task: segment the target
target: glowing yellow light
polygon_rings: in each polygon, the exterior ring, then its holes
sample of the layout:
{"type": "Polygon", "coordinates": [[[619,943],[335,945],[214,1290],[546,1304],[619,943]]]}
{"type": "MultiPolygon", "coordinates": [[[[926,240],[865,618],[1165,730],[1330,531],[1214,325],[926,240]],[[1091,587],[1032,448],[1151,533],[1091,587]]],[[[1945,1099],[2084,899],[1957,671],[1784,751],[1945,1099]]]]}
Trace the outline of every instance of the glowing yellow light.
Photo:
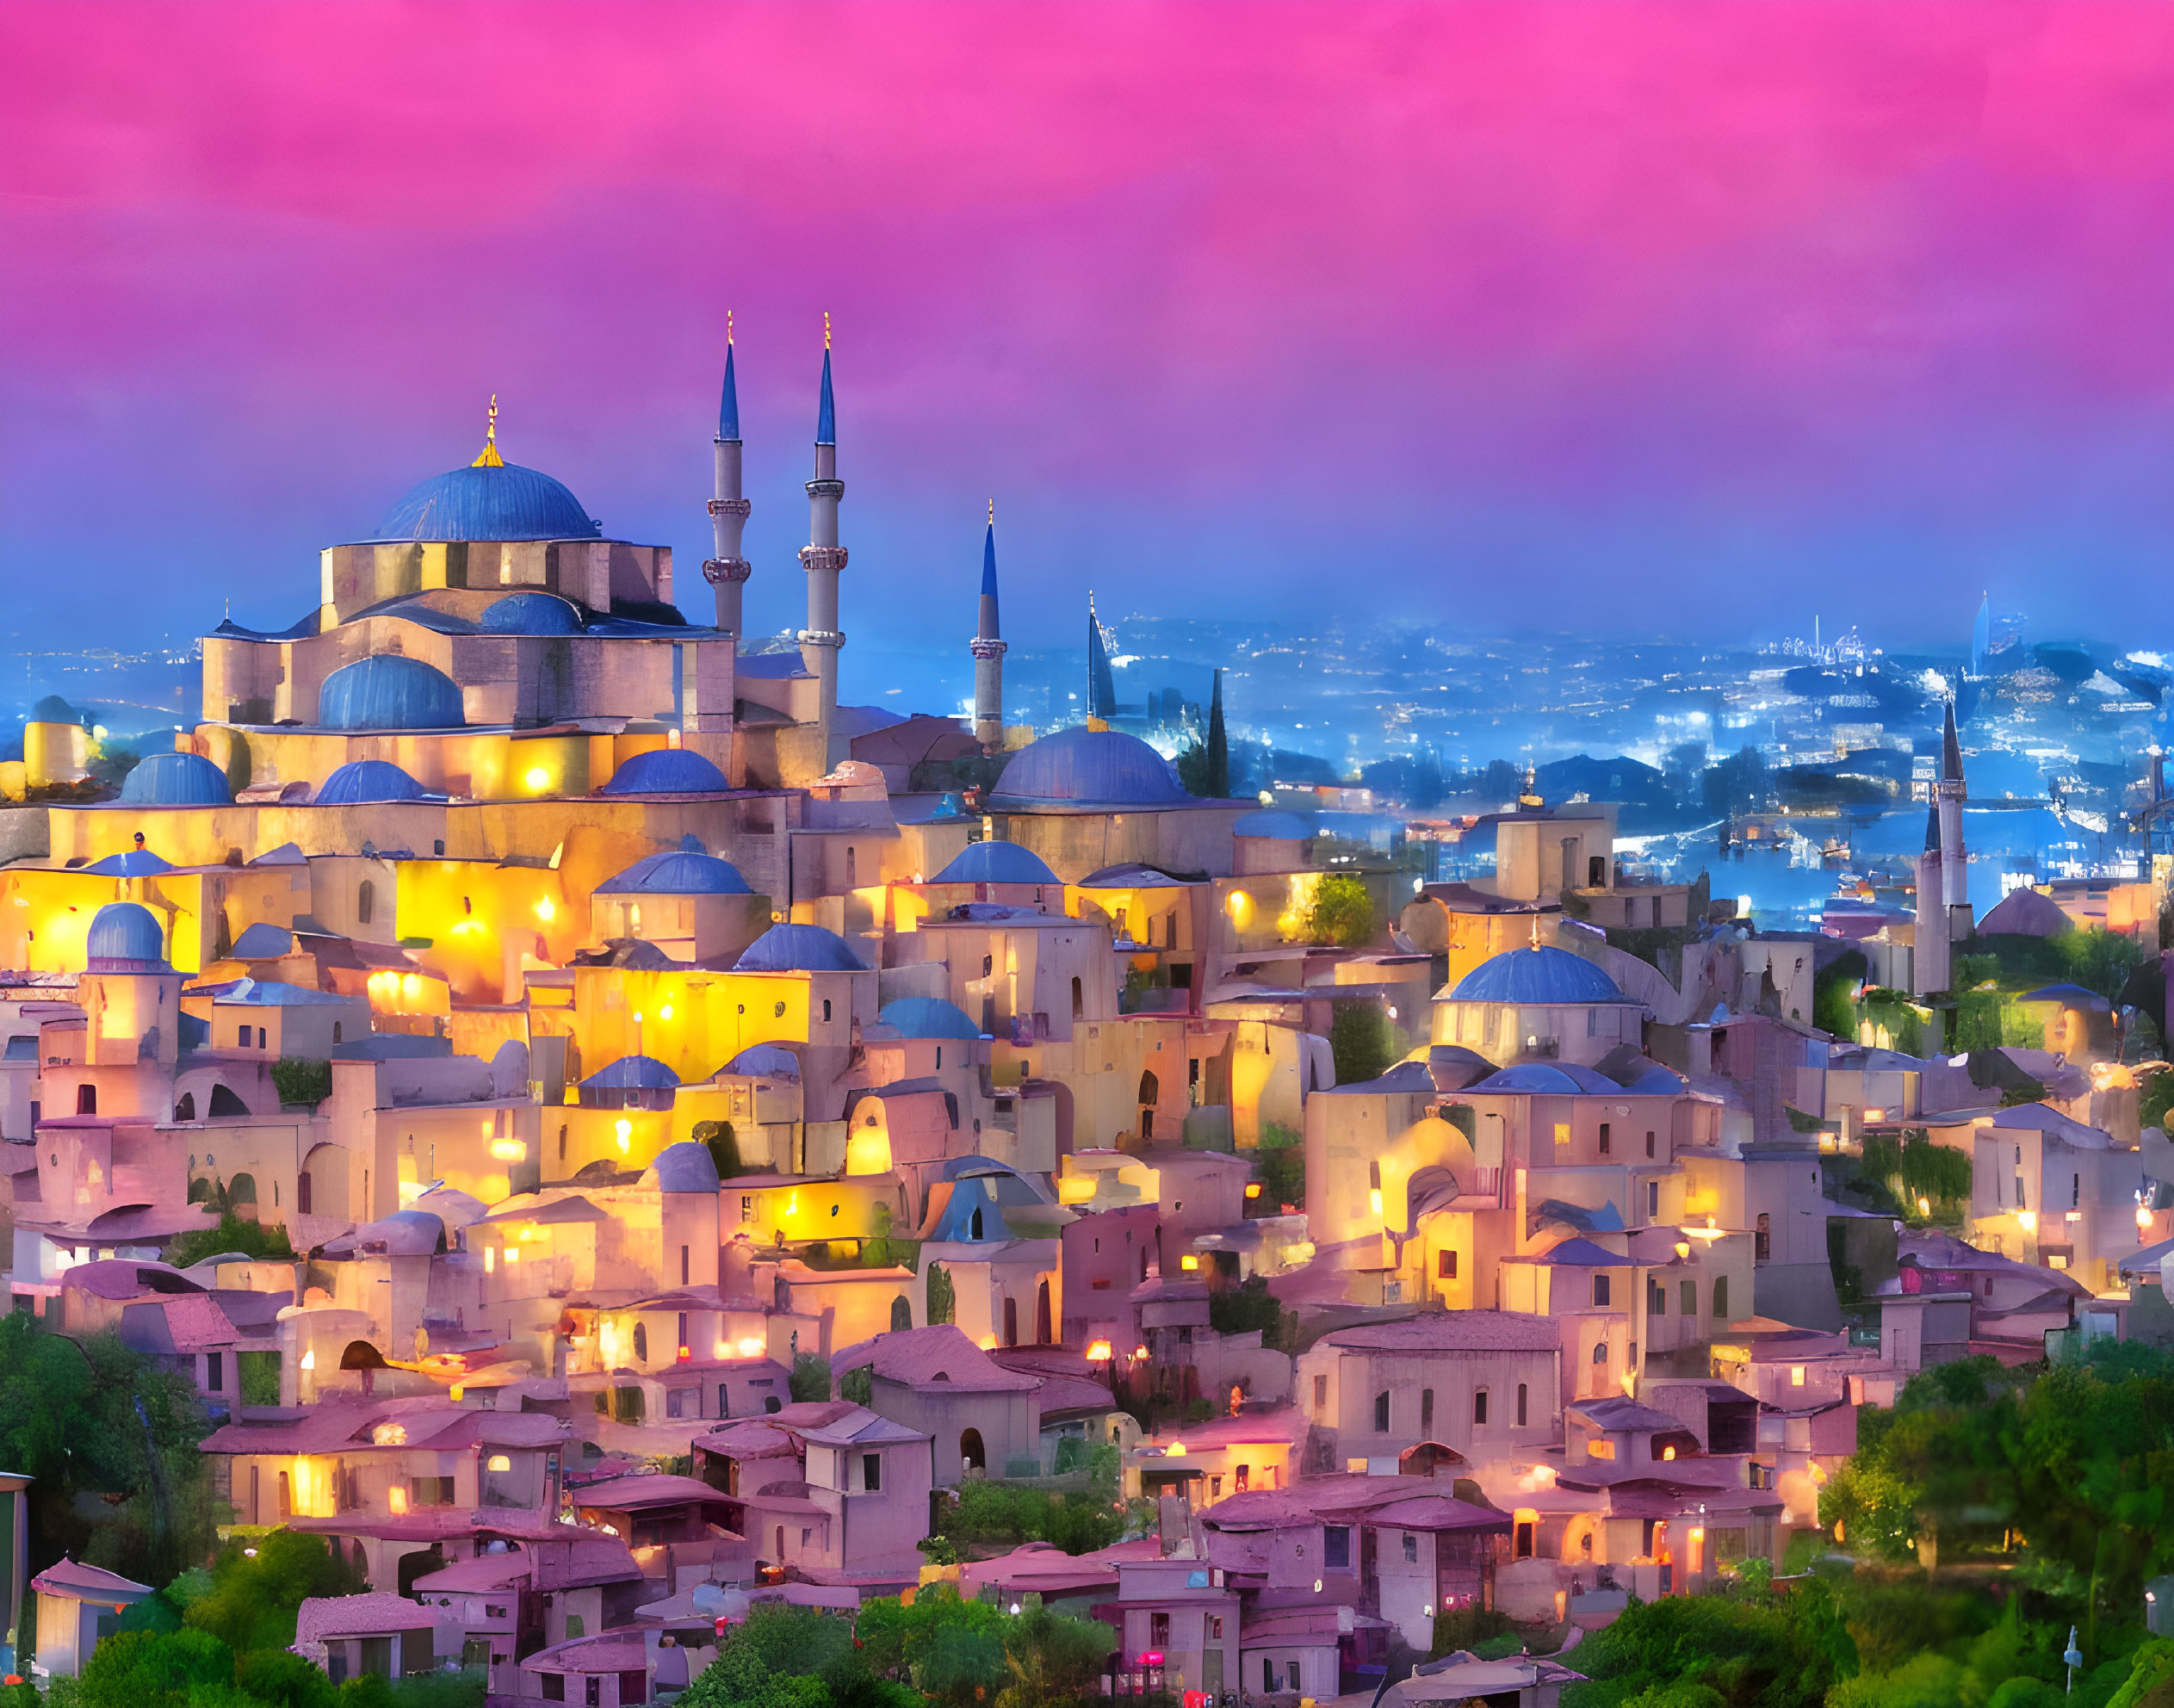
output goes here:
{"type": "Polygon", "coordinates": [[[455,1383],[449,1388],[449,1396],[452,1402],[458,1402],[464,1399],[465,1389],[462,1384],[455,1383]]]}
{"type": "Polygon", "coordinates": [[[2140,1229],[2148,1229],[2152,1224],[2153,1211],[2147,1206],[2140,1204],[2135,1213],[2135,1222],[2140,1229]]]}
{"type": "Polygon", "coordinates": [[[797,1215],[797,1195],[796,1191],[790,1191],[786,1211],[788,1216],[797,1215]]]}
{"type": "Polygon", "coordinates": [[[1106,1361],[1113,1357],[1112,1343],[1107,1339],[1099,1339],[1090,1342],[1087,1348],[1085,1356],[1090,1362],[1106,1361]]]}
{"type": "Polygon", "coordinates": [[[1805,1385],[1806,1375],[1805,1366],[1799,1365],[1790,1366],[1790,1383],[1793,1387],[1800,1387],[1805,1385]]]}
{"type": "Polygon", "coordinates": [[[2025,1210],[2017,1211],[2017,1221],[2022,1230],[2027,1234],[2035,1232],[2037,1219],[2035,1212],[2025,1210]]]}
{"type": "Polygon", "coordinates": [[[534,1224],[525,1224],[518,1230],[518,1238],[524,1241],[531,1241],[539,1237],[539,1228],[534,1224]]]}
{"type": "Polygon", "coordinates": [[[504,1248],[505,1261],[510,1266],[519,1260],[521,1254],[520,1248],[517,1246],[509,1246],[504,1248]]]}
{"type": "Polygon", "coordinates": [[[1706,1533],[1703,1526],[1694,1526],[1690,1532],[1690,1539],[1694,1542],[1703,1542],[1706,1533]]]}
{"type": "Polygon", "coordinates": [[[659,1012],[659,1018],[660,1021],[668,1022],[673,1018],[673,1006],[668,1002],[661,1006],[659,1012]]]}
{"type": "Polygon", "coordinates": [[[730,1356],[730,1346],[728,1341],[721,1337],[715,1340],[713,1348],[713,1356],[715,1359],[723,1360],[730,1356]]]}
{"type": "Polygon", "coordinates": [[[1673,1246],[1675,1254],[1679,1259],[1686,1259],[1689,1256],[1691,1248],[1688,1241],[1680,1240],[1673,1246]]]}
{"type": "Polygon", "coordinates": [[[483,1255],[486,1274],[495,1273],[497,1248],[486,1247],[483,1255]]]}
{"type": "Polygon", "coordinates": [[[629,1119],[620,1117],[615,1124],[615,1133],[618,1149],[622,1154],[629,1152],[632,1130],[632,1124],[629,1119]]]}
{"type": "Polygon", "coordinates": [[[738,1342],[740,1354],[744,1358],[753,1358],[759,1355],[765,1350],[765,1341],[758,1336],[746,1336],[738,1342]]]}
{"type": "Polygon", "coordinates": [[[638,1027],[644,1024],[644,1014],[638,1011],[632,1014],[632,1023],[638,1027]]]}
{"type": "Polygon", "coordinates": [[[1143,1344],[1136,1346],[1133,1354],[1134,1360],[1145,1360],[1149,1355],[1148,1347],[1143,1344]]]}
{"type": "Polygon", "coordinates": [[[554,918],[555,909],[550,897],[540,897],[534,906],[534,912],[540,920],[548,924],[554,918]]]}
{"type": "Polygon", "coordinates": [[[304,1371],[313,1371],[316,1368],[314,1349],[312,1348],[305,1351],[300,1362],[300,1368],[304,1371]]]}
{"type": "Polygon", "coordinates": [[[1185,1445],[1180,1441],[1174,1441],[1166,1447],[1165,1451],[1167,1457],[1183,1457],[1186,1451],[1185,1445]]]}
{"type": "Polygon", "coordinates": [[[532,790],[541,791],[549,785],[549,773],[546,768],[540,766],[530,768],[525,773],[523,779],[526,787],[532,790]]]}
{"type": "Polygon", "coordinates": [[[995,1350],[998,1345],[997,1337],[992,1333],[984,1333],[977,1343],[982,1350],[988,1352],[995,1350]]]}
{"type": "Polygon", "coordinates": [[[1260,1182],[1252,1182],[1248,1184],[1245,1189],[1245,1197],[1248,1199],[1257,1199],[1261,1196],[1262,1187],[1260,1182]]]}
{"type": "Polygon", "coordinates": [[[677,1348],[677,1358],[681,1361],[690,1360],[692,1357],[691,1349],[684,1344],[677,1348]]]}
{"type": "Polygon", "coordinates": [[[407,974],[399,976],[399,988],[401,995],[406,999],[412,1000],[418,999],[421,993],[422,979],[416,974],[407,974]]]}
{"type": "Polygon", "coordinates": [[[1383,1211],[1383,1193],[1379,1189],[1371,1190],[1369,1196],[1370,1211],[1376,1216],[1380,1216],[1383,1211]]]}
{"type": "Polygon", "coordinates": [[[528,1154],[528,1148],[524,1142],[516,1139],[505,1138],[493,1141],[489,1147],[489,1154],[494,1160],[511,1163],[525,1160],[528,1154]]]}
{"type": "Polygon", "coordinates": [[[1929,1216],[1930,1209],[1929,1197],[1921,1194],[1917,1201],[1920,1216],[1929,1216]]]}
{"type": "Polygon", "coordinates": [[[1180,1257],[1180,1269],[1186,1272],[1197,1272],[1199,1266],[1199,1260],[1197,1255],[1188,1253],[1180,1257]]]}
{"type": "Polygon", "coordinates": [[[1676,1448],[1673,1445],[1666,1445],[1663,1451],[1662,1457],[1664,1461],[1673,1461],[1676,1457],[1676,1448]]]}
{"type": "Polygon", "coordinates": [[[408,1499],[406,1488],[395,1484],[388,1490],[388,1502],[391,1512],[395,1515],[405,1515],[408,1509],[408,1499]]]}
{"type": "Polygon", "coordinates": [[[500,1473],[510,1471],[511,1468],[510,1456],[499,1454],[491,1456],[486,1463],[486,1470],[491,1472],[500,1473]]]}

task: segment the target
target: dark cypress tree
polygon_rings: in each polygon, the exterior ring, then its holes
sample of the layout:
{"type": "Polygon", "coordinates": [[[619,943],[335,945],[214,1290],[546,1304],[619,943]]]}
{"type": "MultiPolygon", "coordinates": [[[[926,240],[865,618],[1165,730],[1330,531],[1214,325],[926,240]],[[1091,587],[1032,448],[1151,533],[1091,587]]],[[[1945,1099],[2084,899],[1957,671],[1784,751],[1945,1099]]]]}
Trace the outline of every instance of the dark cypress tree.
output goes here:
{"type": "Polygon", "coordinates": [[[1221,668],[1214,672],[1211,703],[1206,743],[1207,795],[1211,798],[1228,798],[1230,785],[1229,753],[1223,713],[1221,668]]]}

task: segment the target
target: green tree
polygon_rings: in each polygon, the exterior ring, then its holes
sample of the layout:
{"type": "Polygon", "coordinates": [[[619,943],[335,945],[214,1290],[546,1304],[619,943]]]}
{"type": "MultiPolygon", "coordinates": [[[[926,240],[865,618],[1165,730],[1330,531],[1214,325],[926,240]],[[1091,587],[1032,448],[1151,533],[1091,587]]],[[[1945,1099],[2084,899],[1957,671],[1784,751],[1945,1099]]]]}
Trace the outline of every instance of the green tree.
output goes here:
{"type": "Polygon", "coordinates": [[[931,1326],[952,1323],[956,1304],[955,1288],[947,1272],[940,1264],[930,1263],[926,1275],[926,1321],[931,1326]]]}
{"type": "Polygon", "coordinates": [[[162,1371],[108,1331],[77,1341],[51,1333],[34,1317],[12,1313],[0,1318],[0,1464],[35,1478],[28,1491],[31,1564],[40,1569],[64,1551],[145,1582],[163,1583],[212,1549],[215,1525],[222,1520],[197,1444],[207,1426],[192,1383],[178,1372],[162,1371]],[[78,1501],[83,1494],[121,1494],[121,1502],[78,1501]]]}
{"type": "Polygon", "coordinates": [[[796,1357],[789,1381],[790,1391],[795,1402],[802,1403],[831,1400],[833,1392],[831,1368],[827,1361],[816,1353],[802,1352],[796,1357]]]}
{"type": "Polygon", "coordinates": [[[294,1642],[298,1609],[303,1600],[357,1594],[365,1587],[359,1570],[334,1558],[321,1538],[282,1528],[250,1543],[229,1542],[212,1566],[209,1588],[189,1602],[183,1615],[187,1625],[220,1637],[235,1652],[249,1655],[261,1650],[284,1650],[294,1642]]]}
{"type": "Polygon", "coordinates": [[[236,1252],[248,1257],[276,1260],[295,1258],[284,1228],[242,1218],[226,1210],[214,1226],[190,1230],[175,1237],[165,1248],[164,1260],[176,1267],[185,1268],[215,1255],[236,1252]]]}
{"type": "Polygon", "coordinates": [[[1254,1176],[1262,1187],[1261,1197],[1272,1210],[1284,1204],[1303,1207],[1305,1198],[1304,1150],[1301,1136],[1290,1129],[1268,1123],[1263,1129],[1254,1155],[1254,1176]]]}
{"type": "Polygon", "coordinates": [[[1381,1076],[1397,1059],[1390,1024],[1377,1002],[1363,999],[1347,999],[1332,1002],[1329,1039],[1338,1085],[1361,1084],[1381,1076]]]}
{"type": "Polygon", "coordinates": [[[288,1649],[265,1649],[241,1655],[236,1664],[235,1685],[248,1696],[269,1708],[335,1708],[335,1689],[324,1670],[288,1649]]]}
{"type": "Polygon", "coordinates": [[[164,1634],[142,1631],[115,1634],[99,1643],[82,1668],[77,1686],[80,1708],[188,1708],[192,1691],[205,1686],[232,1687],[235,1674],[234,1655],[228,1645],[206,1631],[186,1630],[164,1634]]]}
{"type": "Polygon", "coordinates": [[[1376,919],[1371,895],[1363,879],[1352,873],[1331,873],[1320,880],[1308,901],[1300,928],[1306,941],[1319,945],[1359,948],[1369,942],[1374,934],[1376,919]]]}

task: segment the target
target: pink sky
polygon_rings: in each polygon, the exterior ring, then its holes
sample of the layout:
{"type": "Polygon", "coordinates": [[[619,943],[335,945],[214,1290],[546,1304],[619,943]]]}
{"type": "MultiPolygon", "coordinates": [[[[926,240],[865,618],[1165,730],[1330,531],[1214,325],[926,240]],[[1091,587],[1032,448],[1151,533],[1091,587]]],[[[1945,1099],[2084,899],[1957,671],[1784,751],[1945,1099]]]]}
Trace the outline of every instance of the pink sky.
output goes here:
{"type": "Polygon", "coordinates": [[[985,500],[1000,503],[1008,628],[1022,643],[1075,643],[1087,585],[1117,612],[1399,615],[1477,626],[1770,634],[1825,619],[1960,640],[1981,585],[2066,628],[2111,634],[2164,622],[2174,514],[2174,13],[2146,4],[1081,5],[226,4],[0,7],[0,546],[22,633],[63,616],[194,633],[220,615],[284,623],[312,603],[318,547],[361,535],[414,480],[472,456],[494,390],[508,455],[563,478],[615,535],[672,543],[694,590],[726,307],[736,310],[752,498],[750,625],[793,622],[821,313],[836,319],[849,633],[914,643],[969,633],[985,500]]]}

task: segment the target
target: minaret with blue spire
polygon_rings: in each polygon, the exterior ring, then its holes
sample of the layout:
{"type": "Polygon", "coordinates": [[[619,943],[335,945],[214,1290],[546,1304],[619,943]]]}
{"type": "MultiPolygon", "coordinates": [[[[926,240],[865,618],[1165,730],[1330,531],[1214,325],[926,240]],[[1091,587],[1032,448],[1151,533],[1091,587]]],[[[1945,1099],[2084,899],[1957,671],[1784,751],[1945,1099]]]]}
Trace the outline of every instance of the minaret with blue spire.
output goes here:
{"type": "Polygon", "coordinates": [[[994,753],[1003,746],[1002,697],[1003,657],[1007,648],[1000,633],[992,498],[984,543],[977,631],[970,647],[975,662],[974,736],[987,752],[994,753]]]}
{"type": "Polygon", "coordinates": [[[742,636],[742,595],[752,566],[741,554],[742,532],[752,506],[742,492],[742,451],[736,390],[731,315],[728,311],[727,361],[724,371],[718,431],[715,442],[715,495],[708,503],[715,535],[715,556],[703,563],[703,575],[715,590],[716,628],[742,636]]]}
{"type": "Polygon", "coordinates": [[[844,740],[837,733],[837,653],[846,638],[839,629],[839,576],[847,561],[847,551],[839,544],[838,508],[845,487],[836,473],[836,441],[829,315],[826,313],[824,350],[814,456],[814,478],[805,484],[810,504],[810,542],[799,554],[808,578],[808,625],[798,634],[804,669],[820,681],[818,722],[824,737],[826,770],[832,768],[847,756],[844,740]]]}

